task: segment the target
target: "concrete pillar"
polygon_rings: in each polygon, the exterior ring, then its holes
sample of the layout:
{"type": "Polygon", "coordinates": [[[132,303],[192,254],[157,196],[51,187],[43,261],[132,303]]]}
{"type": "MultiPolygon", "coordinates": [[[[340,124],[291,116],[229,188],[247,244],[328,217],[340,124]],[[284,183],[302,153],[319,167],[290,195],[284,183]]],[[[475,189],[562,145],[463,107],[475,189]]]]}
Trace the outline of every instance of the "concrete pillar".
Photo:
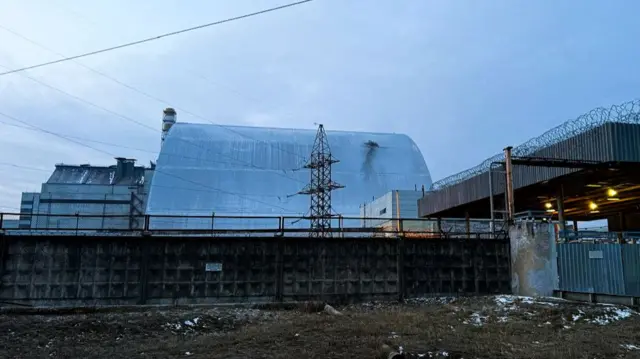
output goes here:
{"type": "Polygon", "coordinates": [[[528,296],[551,296],[558,285],[557,272],[557,264],[555,260],[555,239],[552,223],[528,220],[518,222],[511,226],[509,232],[510,236],[512,289],[513,294],[528,296]]]}

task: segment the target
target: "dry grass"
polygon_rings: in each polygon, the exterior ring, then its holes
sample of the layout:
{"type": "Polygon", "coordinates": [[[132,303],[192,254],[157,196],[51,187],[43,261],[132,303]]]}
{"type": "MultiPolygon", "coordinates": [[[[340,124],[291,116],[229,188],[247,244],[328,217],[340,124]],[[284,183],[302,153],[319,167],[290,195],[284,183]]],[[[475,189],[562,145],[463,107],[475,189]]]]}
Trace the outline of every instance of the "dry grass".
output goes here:
{"type": "Polygon", "coordinates": [[[400,305],[388,304],[362,305],[339,308],[344,315],[334,316],[314,312],[319,304],[286,311],[231,309],[206,309],[63,315],[65,316],[7,315],[0,317],[0,358],[180,358],[376,358],[383,343],[396,348],[402,346],[408,357],[425,356],[455,358],[640,358],[640,350],[630,350],[620,345],[640,345],[640,316],[635,314],[617,321],[610,307],[571,304],[511,303],[496,305],[493,298],[468,298],[445,304],[436,302],[400,305]],[[607,316],[612,322],[606,325],[595,324],[590,321],[607,316]],[[193,322],[196,317],[198,323],[183,324],[188,320],[193,322]]]}

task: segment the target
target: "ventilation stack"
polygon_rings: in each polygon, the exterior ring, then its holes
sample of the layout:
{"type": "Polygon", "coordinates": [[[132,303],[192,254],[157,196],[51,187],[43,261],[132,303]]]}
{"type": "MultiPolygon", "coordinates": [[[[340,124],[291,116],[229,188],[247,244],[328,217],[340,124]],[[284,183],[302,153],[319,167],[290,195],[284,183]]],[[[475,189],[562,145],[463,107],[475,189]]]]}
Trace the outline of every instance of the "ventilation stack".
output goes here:
{"type": "Polygon", "coordinates": [[[163,112],[162,128],[161,143],[161,147],[171,127],[175,124],[177,119],[177,115],[176,111],[172,108],[166,108],[163,112]]]}

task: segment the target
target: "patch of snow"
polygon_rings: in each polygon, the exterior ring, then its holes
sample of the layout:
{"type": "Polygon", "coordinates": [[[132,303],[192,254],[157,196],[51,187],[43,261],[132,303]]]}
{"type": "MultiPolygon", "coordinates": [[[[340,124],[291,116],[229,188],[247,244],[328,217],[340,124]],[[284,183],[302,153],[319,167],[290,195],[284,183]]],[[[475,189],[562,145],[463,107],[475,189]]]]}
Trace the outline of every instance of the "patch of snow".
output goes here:
{"type": "Polygon", "coordinates": [[[199,320],[201,319],[198,317],[197,317],[193,319],[193,322],[197,325],[199,320]]]}
{"type": "Polygon", "coordinates": [[[419,297],[421,298],[416,298],[408,299],[405,301],[406,303],[417,304],[448,304],[456,300],[456,298],[454,297],[419,297]]]}
{"type": "Polygon", "coordinates": [[[399,346],[399,353],[402,354],[403,352],[403,346],[399,346]]]}
{"type": "Polygon", "coordinates": [[[182,325],[178,323],[173,324],[171,323],[166,323],[164,326],[167,328],[174,330],[180,330],[182,327],[182,325]]]}
{"type": "Polygon", "coordinates": [[[448,355],[449,357],[449,353],[445,351],[442,351],[440,354],[443,356],[447,357],[448,355]]]}
{"type": "MultiPolygon", "coordinates": [[[[557,303],[550,302],[551,298],[547,298],[543,297],[537,298],[524,296],[504,295],[499,295],[494,298],[496,304],[503,306],[516,304],[518,301],[525,304],[537,304],[551,306],[557,306],[557,303]]],[[[510,308],[511,309],[515,309],[515,306],[510,308]]],[[[554,297],[553,300],[557,300],[554,297]]]]}
{"type": "Polygon", "coordinates": [[[391,332],[389,338],[391,339],[395,339],[401,337],[395,333],[397,332],[391,332]]]}
{"type": "Polygon", "coordinates": [[[190,320],[187,320],[183,323],[187,326],[191,327],[195,326],[195,323],[190,320]]]}
{"type": "Polygon", "coordinates": [[[580,309],[578,310],[579,314],[576,314],[572,315],[572,319],[574,322],[577,321],[584,316],[585,313],[581,310],[580,309]]]}
{"type": "Polygon", "coordinates": [[[463,321],[464,324],[471,324],[478,327],[483,325],[483,323],[486,319],[486,317],[481,316],[478,312],[474,313],[470,316],[469,321],[463,321]]]}
{"type": "Polygon", "coordinates": [[[293,336],[295,337],[299,337],[300,335],[301,334],[297,333],[293,336]]]}
{"type": "Polygon", "coordinates": [[[501,316],[503,317],[498,317],[497,320],[499,323],[506,323],[508,321],[508,317],[506,316],[501,316]]]}
{"type": "Polygon", "coordinates": [[[192,355],[192,353],[190,352],[185,352],[185,355],[188,356],[192,355]]]}
{"type": "Polygon", "coordinates": [[[640,346],[636,345],[628,344],[621,344],[620,346],[628,350],[640,350],[640,346]]]}
{"type": "Polygon", "coordinates": [[[624,308],[608,307],[605,313],[589,321],[591,323],[601,325],[606,325],[616,321],[622,320],[631,317],[635,312],[628,308],[624,308]]]}

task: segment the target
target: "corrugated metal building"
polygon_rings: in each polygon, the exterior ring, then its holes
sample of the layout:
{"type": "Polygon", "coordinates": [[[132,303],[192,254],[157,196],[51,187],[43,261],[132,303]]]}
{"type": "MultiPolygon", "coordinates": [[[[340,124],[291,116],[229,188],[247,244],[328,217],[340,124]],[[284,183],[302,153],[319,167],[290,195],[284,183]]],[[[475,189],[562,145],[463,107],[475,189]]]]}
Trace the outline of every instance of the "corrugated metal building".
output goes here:
{"type": "MultiPolygon", "coordinates": [[[[530,151],[524,148],[514,153],[519,156],[543,157],[606,162],[610,161],[631,162],[640,162],[640,153],[636,144],[640,141],[640,124],[611,122],[603,124],[550,145],[530,151]]],[[[426,217],[477,201],[489,198],[489,176],[488,171],[479,171],[480,173],[468,178],[461,177],[460,181],[454,181],[448,185],[440,187],[428,192],[419,204],[420,215],[426,217]]],[[[514,190],[562,176],[579,170],[577,169],[515,166],[513,170],[513,184],[514,190]]],[[[494,195],[504,193],[504,177],[496,174],[493,179],[494,195]]]]}
{"type": "Polygon", "coordinates": [[[448,218],[441,218],[439,221],[435,219],[420,219],[418,211],[418,201],[423,197],[423,192],[416,190],[395,190],[389,192],[382,196],[362,205],[360,209],[361,227],[382,227],[392,230],[398,230],[399,222],[393,219],[402,219],[402,230],[407,232],[416,231],[437,233],[441,231],[447,233],[479,233],[489,231],[489,221],[480,219],[448,218]]]}
{"type": "MultiPolygon", "coordinates": [[[[316,130],[208,125],[204,124],[175,123],[165,135],[151,188],[146,212],[151,215],[225,215],[302,216],[308,212],[310,201],[308,196],[296,195],[310,180],[309,171],[303,168],[311,152],[316,130]]],[[[359,216],[361,204],[396,188],[413,189],[432,185],[429,170],[419,149],[407,135],[397,134],[327,131],[328,140],[334,157],[341,161],[332,167],[333,180],[346,186],[332,193],[332,204],[335,212],[344,216],[359,216]]],[[[211,226],[211,220],[176,219],[152,219],[152,228],[206,228],[211,226]]],[[[264,226],[268,224],[221,219],[217,226],[227,228],[264,226]]]]}
{"type": "Polygon", "coordinates": [[[367,227],[373,227],[382,225],[383,223],[387,223],[389,219],[398,218],[408,219],[413,218],[418,218],[418,199],[422,197],[422,191],[414,190],[392,190],[368,203],[362,204],[360,208],[360,216],[362,219],[362,226],[367,227]]]}
{"type": "Polygon", "coordinates": [[[135,165],[135,160],[122,158],[117,158],[117,164],[112,166],[70,165],[58,164],[49,179],[42,185],[40,193],[26,192],[22,194],[19,228],[44,229],[72,229],[77,227],[81,229],[117,229],[142,228],[144,221],[143,215],[154,169],[135,165]],[[62,215],[71,215],[76,214],[82,215],[77,218],[62,215]]]}

